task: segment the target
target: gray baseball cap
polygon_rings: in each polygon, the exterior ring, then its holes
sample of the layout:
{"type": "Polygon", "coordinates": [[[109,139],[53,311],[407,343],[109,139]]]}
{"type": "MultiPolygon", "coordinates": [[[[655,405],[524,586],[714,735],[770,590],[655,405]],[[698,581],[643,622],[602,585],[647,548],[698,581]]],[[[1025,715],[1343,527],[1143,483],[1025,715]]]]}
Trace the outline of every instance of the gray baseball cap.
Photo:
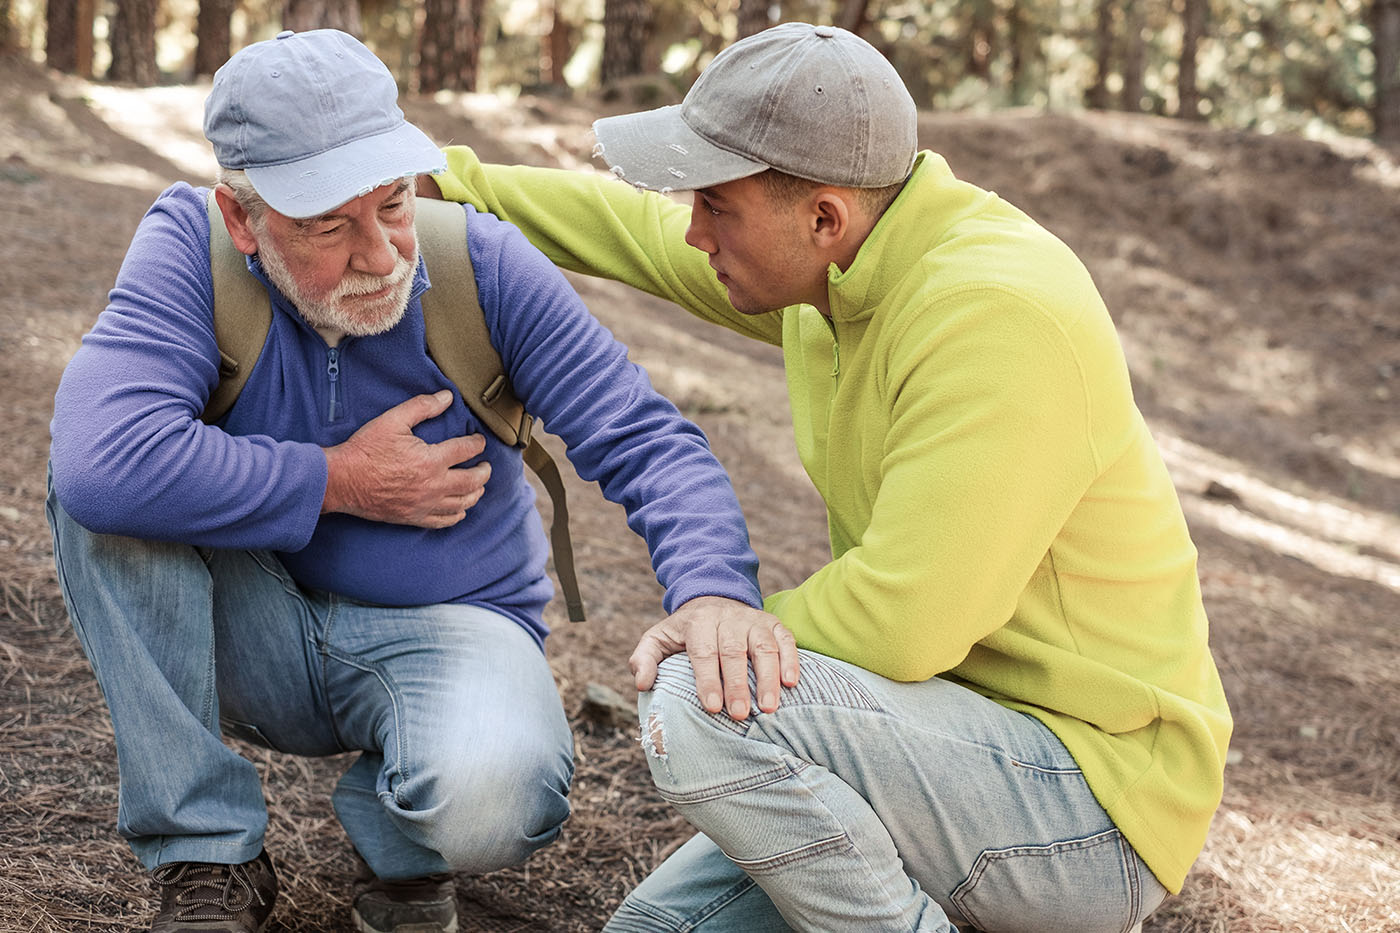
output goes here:
{"type": "Polygon", "coordinates": [[[875,48],[851,32],[835,27],[788,22],[757,33],[723,50],[701,74],[681,104],[595,121],[596,151],[617,175],[638,187],[665,191],[707,188],[772,168],[817,182],[854,187],[881,187],[902,182],[908,175],[917,152],[915,103],[894,68],[875,48]]]}
{"type": "Polygon", "coordinates": [[[295,219],[321,215],[382,185],[421,173],[438,173],[447,169],[442,152],[421,130],[407,122],[397,103],[398,87],[387,67],[362,43],[342,31],[324,29],[298,33],[288,31],[240,50],[216,72],[205,106],[204,130],[221,167],[244,170],[251,185],[274,211],[295,219]]]}

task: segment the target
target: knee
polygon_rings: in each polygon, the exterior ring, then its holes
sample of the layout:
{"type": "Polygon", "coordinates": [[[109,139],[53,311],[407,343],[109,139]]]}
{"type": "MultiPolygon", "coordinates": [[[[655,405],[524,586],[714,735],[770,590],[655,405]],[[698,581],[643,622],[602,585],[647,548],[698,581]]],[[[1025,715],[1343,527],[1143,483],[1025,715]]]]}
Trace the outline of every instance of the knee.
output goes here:
{"type": "Polygon", "coordinates": [[[715,762],[738,750],[735,741],[748,735],[750,721],[735,721],[724,712],[710,713],[701,705],[689,659],[684,655],[673,655],[661,664],[652,690],[643,696],[640,708],[641,741],[654,780],[661,789],[680,783],[682,774],[687,773],[702,762],[715,762]]]}
{"type": "Polygon", "coordinates": [[[403,781],[393,791],[391,805],[399,817],[413,823],[420,843],[438,852],[453,869],[477,875],[518,864],[556,838],[569,814],[568,792],[572,774],[572,757],[513,749],[511,754],[476,758],[469,766],[433,767],[403,781]]]}

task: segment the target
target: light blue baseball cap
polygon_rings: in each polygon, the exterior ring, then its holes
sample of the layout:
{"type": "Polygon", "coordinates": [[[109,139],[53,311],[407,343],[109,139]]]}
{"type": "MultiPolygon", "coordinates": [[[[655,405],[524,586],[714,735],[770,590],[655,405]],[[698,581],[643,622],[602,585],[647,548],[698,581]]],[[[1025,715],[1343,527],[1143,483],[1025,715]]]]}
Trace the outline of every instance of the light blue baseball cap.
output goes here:
{"type": "Polygon", "coordinates": [[[321,215],[381,186],[413,175],[446,171],[444,154],[422,131],[407,121],[397,103],[398,87],[387,67],[357,39],[339,30],[323,29],[297,33],[288,31],[240,50],[216,72],[205,106],[204,130],[220,166],[244,171],[250,183],[272,210],[294,219],[321,215]]]}

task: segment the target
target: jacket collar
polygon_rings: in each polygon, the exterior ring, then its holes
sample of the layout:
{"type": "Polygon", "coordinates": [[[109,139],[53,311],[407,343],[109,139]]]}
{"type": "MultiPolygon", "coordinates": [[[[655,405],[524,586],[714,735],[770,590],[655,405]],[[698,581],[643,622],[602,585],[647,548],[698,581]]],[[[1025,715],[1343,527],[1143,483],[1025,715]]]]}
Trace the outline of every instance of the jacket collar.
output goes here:
{"type": "Polygon", "coordinates": [[[828,269],[828,292],[833,324],[868,320],[921,257],[946,236],[956,222],[996,196],[956,178],[943,157],[925,149],[918,154],[909,180],[863,243],[851,265],[843,272],[834,263],[828,269]]]}

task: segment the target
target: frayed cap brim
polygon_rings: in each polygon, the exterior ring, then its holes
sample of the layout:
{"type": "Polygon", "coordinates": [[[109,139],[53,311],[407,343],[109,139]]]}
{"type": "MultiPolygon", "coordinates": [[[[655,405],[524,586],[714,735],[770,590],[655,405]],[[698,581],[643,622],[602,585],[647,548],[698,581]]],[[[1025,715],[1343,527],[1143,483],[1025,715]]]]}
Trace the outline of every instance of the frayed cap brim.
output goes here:
{"type": "Polygon", "coordinates": [[[636,187],[659,191],[686,191],[707,188],[759,173],[769,168],[766,164],[716,146],[692,130],[682,117],[682,104],[652,110],[600,119],[592,125],[600,147],[594,152],[603,158],[616,175],[636,187]]]}

